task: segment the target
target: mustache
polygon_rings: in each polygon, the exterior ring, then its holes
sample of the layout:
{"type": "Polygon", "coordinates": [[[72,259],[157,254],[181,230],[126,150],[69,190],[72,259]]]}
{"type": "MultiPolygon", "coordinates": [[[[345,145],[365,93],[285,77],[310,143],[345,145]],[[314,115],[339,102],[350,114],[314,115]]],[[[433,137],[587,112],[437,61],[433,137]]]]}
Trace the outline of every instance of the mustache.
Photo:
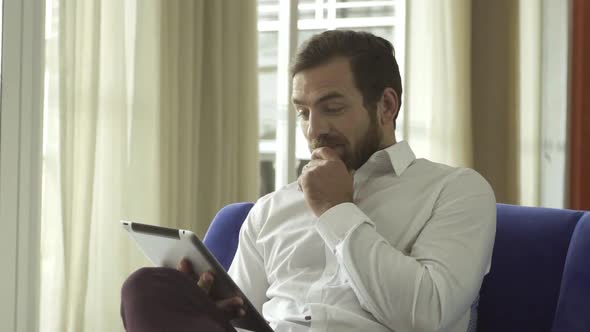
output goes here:
{"type": "Polygon", "coordinates": [[[346,140],[340,137],[335,136],[331,136],[323,135],[325,136],[320,136],[316,139],[312,140],[309,145],[310,149],[313,150],[323,147],[330,147],[332,148],[338,145],[344,145],[347,143],[346,140]]]}

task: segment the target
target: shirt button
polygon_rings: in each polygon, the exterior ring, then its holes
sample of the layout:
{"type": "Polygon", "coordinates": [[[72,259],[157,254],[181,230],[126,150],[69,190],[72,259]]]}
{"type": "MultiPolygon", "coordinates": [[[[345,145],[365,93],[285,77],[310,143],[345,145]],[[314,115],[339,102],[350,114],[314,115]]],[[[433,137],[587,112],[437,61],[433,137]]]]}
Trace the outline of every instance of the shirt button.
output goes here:
{"type": "Polygon", "coordinates": [[[305,320],[309,321],[310,319],[311,321],[311,316],[307,315],[309,316],[305,316],[305,320]]]}

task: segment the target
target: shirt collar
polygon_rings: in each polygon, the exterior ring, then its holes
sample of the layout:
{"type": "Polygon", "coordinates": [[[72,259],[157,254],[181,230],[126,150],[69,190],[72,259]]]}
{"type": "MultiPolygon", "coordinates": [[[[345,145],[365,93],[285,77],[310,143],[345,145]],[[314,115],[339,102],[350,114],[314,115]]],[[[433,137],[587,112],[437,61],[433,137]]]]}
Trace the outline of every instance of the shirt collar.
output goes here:
{"type": "Polygon", "coordinates": [[[355,174],[364,178],[365,177],[372,173],[382,171],[390,171],[393,167],[393,170],[397,176],[400,176],[412,163],[416,158],[408,143],[405,141],[401,141],[386,148],[375,152],[359,170],[355,174]]]}
{"type": "Polygon", "coordinates": [[[383,150],[388,154],[388,155],[396,175],[400,176],[414,161],[416,159],[415,155],[409,145],[406,141],[401,141],[383,150]]]}

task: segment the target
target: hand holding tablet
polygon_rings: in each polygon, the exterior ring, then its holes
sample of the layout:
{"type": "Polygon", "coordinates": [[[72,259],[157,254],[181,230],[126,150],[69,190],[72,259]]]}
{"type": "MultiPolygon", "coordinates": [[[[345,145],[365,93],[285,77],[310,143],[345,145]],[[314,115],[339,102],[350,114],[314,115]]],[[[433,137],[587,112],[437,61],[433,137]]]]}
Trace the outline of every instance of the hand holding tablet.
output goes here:
{"type": "MultiPolygon", "coordinates": [[[[233,320],[245,316],[244,301],[239,295],[224,299],[212,299],[215,301],[217,308],[223,312],[228,320],[233,320]]],[[[216,280],[212,272],[204,272],[199,276],[195,273],[189,260],[183,257],[178,266],[178,270],[191,276],[196,282],[198,287],[200,287],[205,293],[209,295],[213,284],[216,280]]]]}
{"type": "Polygon", "coordinates": [[[235,283],[217,260],[195,234],[187,230],[167,228],[128,221],[121,221],[122,225],[141,250],[152,263],[157,266],[172,268],[188,273],[195,279],[196,286],[200,287],[207,292],[221,310],[227,313],[228,319],[234,327],[257,332],[273,332],[266,321],[235,283]]]}

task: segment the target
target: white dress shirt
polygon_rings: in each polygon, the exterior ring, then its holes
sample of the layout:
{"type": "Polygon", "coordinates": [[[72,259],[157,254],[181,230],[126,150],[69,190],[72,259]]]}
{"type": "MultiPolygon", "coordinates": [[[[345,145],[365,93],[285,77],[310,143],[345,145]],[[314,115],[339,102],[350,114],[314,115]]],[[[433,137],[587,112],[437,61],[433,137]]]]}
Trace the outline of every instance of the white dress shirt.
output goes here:
{"type": "Polygon", "coordinates": [[[466,331],[470,316],[470,306],[477,297],[484,275],[489,271],[496,224],[496,206],[493,191],[483,177],[471,169],[455,168],[416,158],[406,142],[400,142],[376,153],[354,173],[354,203],[344,203],[333,207],[318,218],[311,211],[296,183],[292,183],[277,191],[261,198],[251,210],[241,229],[238,248],[229,272],[238,285],[276,331],[396,331],[466,331]]]}

